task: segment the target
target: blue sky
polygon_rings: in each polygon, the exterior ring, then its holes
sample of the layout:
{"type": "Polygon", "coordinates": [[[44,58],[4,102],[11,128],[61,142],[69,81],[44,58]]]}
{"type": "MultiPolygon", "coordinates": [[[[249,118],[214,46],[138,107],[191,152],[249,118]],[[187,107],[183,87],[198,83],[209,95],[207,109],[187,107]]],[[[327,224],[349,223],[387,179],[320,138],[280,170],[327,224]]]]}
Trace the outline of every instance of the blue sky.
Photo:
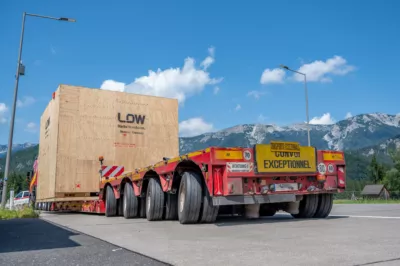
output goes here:
{"type": "Polygon", "coordinates": [[[0,34],[1,38],[0,61],[0,143],[7,143],[16,64],[23,11],[51,16],[76,18],[77,23],[70,23],[27,17],[22,61],[26,68],[26,75],[20,78],[19,97],[16,119],[14,143],[38,142],[38,126],[41,114],[59,83],[174,97],[180,100],[179,120],[182,135],[193,135],[245,123],[272,123],[283,125],[305,121],[305,107],[303,83],[290,73],[277,69],[281,63],[305,72],[308,78],[310,117],[314,123],[329,123],[343,119],[349,112],[353,115],[373,112],[400,113],[398,102],[400,76],[398,70],[400,39],[398,32],[400,26],[399,1],[305,1],[113,1],[4,1],[0,2],[0,34]]]}

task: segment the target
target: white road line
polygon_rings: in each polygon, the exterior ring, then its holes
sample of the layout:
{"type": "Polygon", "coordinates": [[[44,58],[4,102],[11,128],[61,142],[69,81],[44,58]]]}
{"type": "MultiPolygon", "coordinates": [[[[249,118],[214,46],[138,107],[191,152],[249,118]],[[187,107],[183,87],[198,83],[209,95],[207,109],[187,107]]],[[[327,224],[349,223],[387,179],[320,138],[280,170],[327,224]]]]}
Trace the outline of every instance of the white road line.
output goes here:
{"type": "Polygon", "coordinates": [[[367,218],[384,219],[400,219],[400,217],[383,216],[370,216],[354,215],[329,215],[329,217],[342,217],[359,218],[367,218]]]}

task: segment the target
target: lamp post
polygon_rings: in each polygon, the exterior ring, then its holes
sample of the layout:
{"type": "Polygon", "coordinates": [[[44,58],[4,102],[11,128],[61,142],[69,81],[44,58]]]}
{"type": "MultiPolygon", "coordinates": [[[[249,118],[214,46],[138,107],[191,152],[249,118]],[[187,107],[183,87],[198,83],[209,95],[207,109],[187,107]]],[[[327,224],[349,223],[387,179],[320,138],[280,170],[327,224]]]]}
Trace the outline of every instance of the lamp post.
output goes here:
{"type": "Polygon", "coordinates": [[[3,189],[1,207],[3,208],[5,207],[7,190],[7,181],[9,173],[10,160],[12,148],[13,136],[15,117],[16,104],[17,100],[18,90],[19,76],[24,75],[25,69],[24,65],[21,63],[21,59],[23,42],[24,34],[25,20],[26,16],[30,16],[61,21],[71,22],[75,22],[74,19],[62,17],[58,18],[48,16],[44,16],[36,14],[32,14],[24,12],[22,20],[22,28],[20,40],[17,68],[15,79],[15,84],[13,104],[11,117],[8,144],[6,159],[4,175],[3,182],[3,189]]]}
{"type": "Polygon", "coordinates": [[[291,71],[304,76],[305,95],[306,107],[306,115],[307,123],[308,141],[308,146],[311,146],[310,137],[310,132],[309,115],[308,97],[307,83],[306,74],[304,73],[299,72],[295,70],[289,68],[288,66],[284,65],[280,65],[280,67],[289,71],[291,71]]]}

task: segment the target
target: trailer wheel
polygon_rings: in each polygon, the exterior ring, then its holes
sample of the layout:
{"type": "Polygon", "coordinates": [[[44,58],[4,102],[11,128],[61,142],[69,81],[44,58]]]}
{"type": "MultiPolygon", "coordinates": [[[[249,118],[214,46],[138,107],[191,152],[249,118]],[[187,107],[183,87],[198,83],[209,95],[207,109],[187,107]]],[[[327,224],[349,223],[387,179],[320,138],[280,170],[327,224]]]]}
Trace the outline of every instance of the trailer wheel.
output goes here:
{"type": "Polygon", "coordinates": [[[146,199],[146,217],[148,221],[162,220],[164,207],[164,193],[161,187],[159,179],[151,178],[148,185],[146,199]]]}
{"type": "Polygon", "coordinates": [[[114,192],[111,186],[107,186],[106,191],[106,208],[105,213],[106,217],[110,217],[118,215],[117,214],[117,201],[115,197],[114,192]]]}
{"type": "Polygon", "coordinates": [[[177,220],[178,218],[178,198],[177,194],[174,194],[166,193],[165,213],[165,219],[168,220],[177,220]]]}
{"type": "Polygon", "coordinates": [[[131,218],[137,217],[138,213],[138,200],[134,193],[132,185],[130,183],[126,183],[124,187],[123,204],[123,215],[126,219],[131,218]]]}
{"type": "Polygon", "coordinates": [[[138,197],[139,205],[139,217],[142,218],[146,218],[146,197],[138,197]]]}
{"type": "Polygon", "coordinates": [[[183,224],[196,223],[199,219],[201,207],[202,191],[201,181],[199,175],[193,172],[185,172],[182,177],[179,190],[178,203],[178,215],[180,223],[183,224]]]}
{"type": "Polygon", "coordinates": [[[300,201],[299,212],[298,214],[293,214],[291,215],[295,218],[312,218],[315,213],[317,209],[318,203],[318,195],[312,194],[314,195],[305,195],[303,199],[300,201]]]}
{"type": "Polygon", "coordinates": [[[318,196],[318,205],[317,210],[313,217],[316,218],[325,218],[330,214],[333,204],[333,198],[332,194],[321,194],[319,195],[318,196]]]}
{"type": "Polygon", "coordinates": [[[269,204],[260,204],[260,208],[259,212],[260,216],[274,216],[276,213],[276,209],[273,207],[269,206],[269,204]]]}
{"type": "Polygon", "coordinates": [[[203,201],[201,214],[200,221],[202,223],[214,223],[216,220],[218,214],[219,208],[219,206],[215,206],[214,207],[213,202],[207,187],[205,186],[204,185],[203,194],[203,201]]]}

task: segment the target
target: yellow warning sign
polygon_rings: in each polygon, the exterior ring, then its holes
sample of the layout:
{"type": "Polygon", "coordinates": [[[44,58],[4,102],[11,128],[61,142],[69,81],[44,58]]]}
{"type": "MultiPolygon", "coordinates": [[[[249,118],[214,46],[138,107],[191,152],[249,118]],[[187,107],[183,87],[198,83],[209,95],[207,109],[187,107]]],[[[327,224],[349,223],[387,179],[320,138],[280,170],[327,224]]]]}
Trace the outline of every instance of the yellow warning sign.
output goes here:
{"type": "Polygon", "coordinates": [[[301,146],[297,143],[291,142],[271,142],[271,144],[257,144],[255,147],[257,170],[260,173],[309,173],[316,172],[316,152],[314,147],[301,146]]]}

